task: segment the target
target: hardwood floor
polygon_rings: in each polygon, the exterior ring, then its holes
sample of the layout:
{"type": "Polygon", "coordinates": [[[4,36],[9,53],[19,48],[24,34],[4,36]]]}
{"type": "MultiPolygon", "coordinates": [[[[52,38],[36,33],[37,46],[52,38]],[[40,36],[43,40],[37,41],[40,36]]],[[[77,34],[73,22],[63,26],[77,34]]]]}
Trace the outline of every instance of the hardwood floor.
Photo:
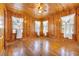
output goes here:
{"type": "Polygon", "coordinates": [[[45,55],[50,56],[78,56],[79,54],[79,46],[75,41],[71,40],[60,40],[48,38],[40,37],[42,38],[29,38],[20,40],[16,40],[16,42],[14,42],[11,44],[9,44],[6,46],[4,55],[9,56],[47,56],[45,55]]]}

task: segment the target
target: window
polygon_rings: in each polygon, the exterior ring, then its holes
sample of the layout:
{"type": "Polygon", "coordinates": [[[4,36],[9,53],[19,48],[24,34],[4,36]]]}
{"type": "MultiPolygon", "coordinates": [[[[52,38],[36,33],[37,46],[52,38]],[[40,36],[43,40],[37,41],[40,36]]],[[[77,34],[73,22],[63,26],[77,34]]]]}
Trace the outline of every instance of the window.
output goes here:
{"type": "Polygon", "coordinates": [[[48,30],[48,21],[43,21],[43,32],[46,37],[48,30]]]}
{"type": "Polygon", "coordinates": [[[35,21],[35,31],[39,37],[40,34],[40,23],[41,25],[40,21],[35,21]]]}
{"type": "Polygon", "coordinates": [[[40,34],[40,23],[41,25],[40,21],[35,21],[35,31],[39,37],[40,34]]]}
{"type": "Polygon", "coordinates": [[[0,28],[4,28],[4,17],[0,16],[0,28]]]}
{"type": "Polygon", "coordinates": [[[2,16],[0,16],[0,39],[3,39],[4,37],[4,17],[2,16]]]}
{"type": "Polygon", "coordinates": [[[12,32],[17,34],[16,37],[18,38],[22,38],[23,26],[23,18],[12,17],[12,25],[13,29],[12,32]]]}
{"type": "Polygon", "coordinates": [[[67,38],[72,39],[72,35],[74,34],[74,22],[75,16],[74,18],[75,14],[72,14],[67,16],[61,17],[62,23],[62,33],[64,34],[64,38],[67,38]]]}

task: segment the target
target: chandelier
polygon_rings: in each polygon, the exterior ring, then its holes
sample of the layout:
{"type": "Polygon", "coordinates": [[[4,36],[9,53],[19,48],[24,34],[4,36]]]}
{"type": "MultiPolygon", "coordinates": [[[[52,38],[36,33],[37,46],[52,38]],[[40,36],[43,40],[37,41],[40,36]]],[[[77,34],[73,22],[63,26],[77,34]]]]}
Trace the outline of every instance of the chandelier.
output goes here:
{"type": "Polygon", "coordinates": [[[48,5],[46,4],[41,3],[37,3],[36,5],[35,3],[35,10],[34,8],[35,15],[39,16],[42,15],[47,15],[48,11],[48,5]]]}

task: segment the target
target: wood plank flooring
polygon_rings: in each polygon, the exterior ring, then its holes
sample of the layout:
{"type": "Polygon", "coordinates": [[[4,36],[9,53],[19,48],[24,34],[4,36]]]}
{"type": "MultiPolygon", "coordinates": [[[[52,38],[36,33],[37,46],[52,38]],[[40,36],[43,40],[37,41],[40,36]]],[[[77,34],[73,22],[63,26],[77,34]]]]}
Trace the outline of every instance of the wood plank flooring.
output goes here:
{"type": "Polygon", "coordinates": [[[9,44],[6,46],[4,55],[9,56],[78,56],[79,54],[79,46],[75,41],[71,40],[60,40],[43,37],[41,38],[37,37],[39,38],[28,38],[19,40],[15,40],[17,41],[12,43],[13,44],[9,44]]]}

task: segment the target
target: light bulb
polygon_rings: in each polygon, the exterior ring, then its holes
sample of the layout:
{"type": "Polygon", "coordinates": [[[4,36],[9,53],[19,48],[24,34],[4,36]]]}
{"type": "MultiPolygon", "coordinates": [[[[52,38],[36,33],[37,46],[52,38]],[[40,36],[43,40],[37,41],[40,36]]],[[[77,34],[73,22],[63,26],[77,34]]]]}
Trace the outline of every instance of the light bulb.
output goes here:
{"type": "Polygon", "coordinates": [[[42,11],[40,10],[37,12],[42,13],[42,11]]]}

